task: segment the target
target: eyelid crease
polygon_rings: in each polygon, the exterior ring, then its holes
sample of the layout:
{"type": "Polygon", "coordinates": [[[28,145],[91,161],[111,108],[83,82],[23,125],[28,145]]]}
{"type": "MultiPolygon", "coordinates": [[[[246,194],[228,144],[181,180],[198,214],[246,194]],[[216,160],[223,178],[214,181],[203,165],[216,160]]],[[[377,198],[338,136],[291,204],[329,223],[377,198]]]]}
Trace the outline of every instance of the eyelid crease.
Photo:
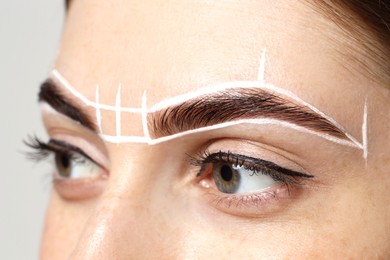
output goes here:
{"type": "Polygon", "coordinates": [[[61,151],[59,150],[64,149],[65,152],[75,152],[80,154],[85,157],[91,161],[95,163],[99,166],[102,167],[102,166],[98,164],[98,163],[82,150],[78,147],[72,145],[68,143],[58,140],[54,139],[50,139],[48,143],[48,146],[54,145],[54,147],[52,148],[56,149],[55,146],[59,147],[60,148],[56,151],[61,151]]]}

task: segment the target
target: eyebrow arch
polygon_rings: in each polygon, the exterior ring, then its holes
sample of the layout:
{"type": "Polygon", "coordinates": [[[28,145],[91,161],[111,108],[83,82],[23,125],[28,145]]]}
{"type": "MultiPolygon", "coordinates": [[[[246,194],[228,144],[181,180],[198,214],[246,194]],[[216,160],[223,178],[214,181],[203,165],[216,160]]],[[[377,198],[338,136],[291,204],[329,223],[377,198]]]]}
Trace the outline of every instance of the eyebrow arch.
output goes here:
{"type": "Polygon", "coordinates": [[[170,107],[166,109],[156,111],[151,114],[151,122],[149,126],[157,136],[163,137],[183,132],[228,122],[236,121],[246,119],[270,118],[291,123],[295,125],[338,138],[344,140],[350,140],[345,132],[327,119],[305,107],[273,94],[268,91],[256,88],[238,88],[236,89],[230,89],[198,97],[170,107]]]}
{"type": "Polygon", "coordinates": [[[60,89],[52,79],[47,79],[41,84],[40,89],[38,96],[38,102],[44,102],[50,105],[53,109],[79,123],[83,126],[91,130],[96,132],[96,126],[87,114],[80,108],[76,105],[71,100],[61,93],[59,89],[60,89]]]}

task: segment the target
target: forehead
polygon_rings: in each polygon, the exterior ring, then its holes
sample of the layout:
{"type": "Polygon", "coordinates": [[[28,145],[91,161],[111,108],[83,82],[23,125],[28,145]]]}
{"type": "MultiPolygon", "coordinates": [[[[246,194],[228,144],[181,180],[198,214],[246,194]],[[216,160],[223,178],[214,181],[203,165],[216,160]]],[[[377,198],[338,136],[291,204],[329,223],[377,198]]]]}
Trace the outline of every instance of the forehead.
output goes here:
{"type": "MultiPolygon", "coordinates": [[[[252,80],[256,78],[258,65],[262,49],[267,48],[267,79],[274,84],[299,91],[300,81],[320,80],[330,77],[318,72],[323,65],[332,62],[324,50],[332,48],[327,43],[324,31],[318,30],[318,26],[323,22],[313,10],[298,1],[224,1],[105,1],[77,0],[73,2],[69,12],[63,40],[56,66],[85,96],[93,98],[96,84],[98,84],[106,103],[114,103],[117,85],[122,82],[122,94],[131,93],[125,102],[139,104],[144,90],[148,93],[148,99],[153,102],[157,102],[166,97],[183,93],[203,86],[231,80],[252,80]],[[297,82],[291,75],[296,75],[297,82]],[[309,24],[313,29],[307,29],[309,24]]],[[[328,74],[334,73],[328,68],[328,74]]]]}

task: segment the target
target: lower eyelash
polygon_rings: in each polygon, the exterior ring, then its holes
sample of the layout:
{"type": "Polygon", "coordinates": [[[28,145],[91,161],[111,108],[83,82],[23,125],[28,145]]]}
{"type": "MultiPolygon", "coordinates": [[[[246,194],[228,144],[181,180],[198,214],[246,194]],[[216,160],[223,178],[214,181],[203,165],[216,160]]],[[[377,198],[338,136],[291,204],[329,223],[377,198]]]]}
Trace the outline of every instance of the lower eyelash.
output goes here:
{"type": "Polygon", "coordinates": [[[208,202],[215,207],[230,214],[241,216],[249,216],[256,217],[265,216],[270,213],[273,213],[284,208],[290,200],[296,194],[297,196],[300,192],[299,188],[282,183],[278,188],[267,191],[268,190],[257,193],[237,195],[233,194],[223,194],[212,192],[207,192],[208,202]],[[272,203],[272,201],[277,202],[279,203],[272,203]]]}
{"type": "Polygon", "coordinates": [[[254,207],[252,206],[258,207],[262,202],[267,201],[271,199],[276,199],[277,197],[276,191],[266,191],[266,192],[250,194],[251,195],[244,195],[238,196],[234,195],[226,196],[216,196],[211,202],[217,205],[224,204],[229,208],[233,206],[235,207],[239,207],[243,206],[248,207],[254,207]]]}

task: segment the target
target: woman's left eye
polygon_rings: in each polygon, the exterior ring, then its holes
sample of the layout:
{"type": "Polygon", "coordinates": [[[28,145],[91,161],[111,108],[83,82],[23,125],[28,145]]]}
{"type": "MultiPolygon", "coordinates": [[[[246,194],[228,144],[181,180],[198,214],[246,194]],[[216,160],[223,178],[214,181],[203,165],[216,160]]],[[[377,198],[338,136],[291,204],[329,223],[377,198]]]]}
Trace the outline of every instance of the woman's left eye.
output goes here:
{"type": "Polygon", "coordinates": [[[268,175],[258,170],[251,169],[247,169],[245,166],[227,162],[217,162],[212,165],[212,174],[215,184],[219,191],[230,194],[237,193],[247,193],[259,191],[266,189],[273,186],[278,183],[278,182],[268,175]]]}
{"type": "Polygon", "coordinates": [[[272,162],[267,161],[243,155],[235,154],[228,152],[221,152],[201,155],[200,159],[193,158],[193,164],[200,166],[200,170],[197,176],[203,180],[212,180],[211,184],[217,188],[220,192],[227,194],[247,194],[260,193],[272,187],[282,184],[288,186],[298,184],[302,178],[303,179],[313,178],[314,176],[284,168],[272,162]]]}

